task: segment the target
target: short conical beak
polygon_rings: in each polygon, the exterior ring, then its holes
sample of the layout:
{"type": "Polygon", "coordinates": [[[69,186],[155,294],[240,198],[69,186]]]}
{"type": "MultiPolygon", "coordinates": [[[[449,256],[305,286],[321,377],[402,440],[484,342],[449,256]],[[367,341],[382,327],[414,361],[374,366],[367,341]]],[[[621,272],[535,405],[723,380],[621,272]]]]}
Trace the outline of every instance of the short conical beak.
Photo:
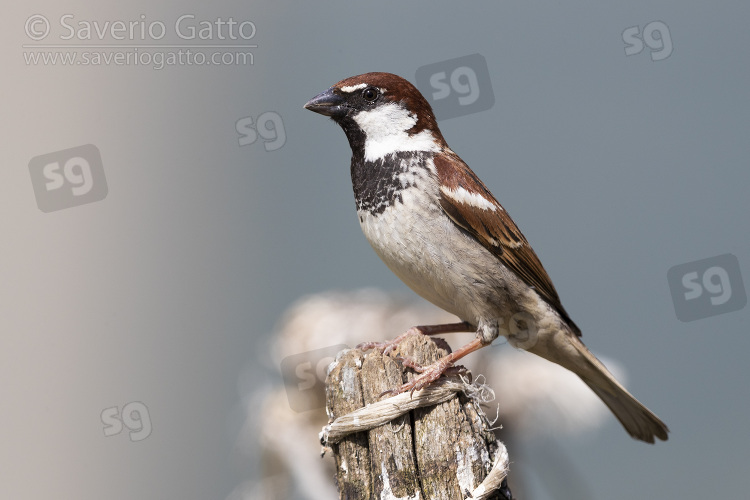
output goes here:
{"type": "Polygon", "coordinates": [[[332,116],[343,111],[344,99],[334,93],[332,88],[331,88],[309,100],[303,107],[307,109],[326,116],[332,116]]]}

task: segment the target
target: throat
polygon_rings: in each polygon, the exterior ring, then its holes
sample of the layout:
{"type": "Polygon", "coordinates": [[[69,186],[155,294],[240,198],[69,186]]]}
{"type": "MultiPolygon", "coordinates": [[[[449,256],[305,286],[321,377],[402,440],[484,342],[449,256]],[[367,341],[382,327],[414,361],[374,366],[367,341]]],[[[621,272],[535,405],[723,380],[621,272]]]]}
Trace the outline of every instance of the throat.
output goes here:
{"type": "Polygon", "coordinates": [[[378,215],[384,212],[387,208],[404,202],[404,192],[412,188],[422,189],[434,174],[435,169],[432,160],[432,153],[416,151],[406,151],[395,153],[390,153],[381,158],[374,160],[367,160],[364,155],[353,154],[351,168],[351,175],[357,210],[368,212],[373,215],[378,215]]]}
{"type": "Polygon", "coordinates": [[[394,133],[380,137],[374,137],[366,136],[364,144],[364,156],[366,160],[373,161],[385,159],[386,157],[404,152],[417,153],[433,153],[438,151],[439,147],[434,139],[432,133],[427,130],[414,134],[410,134],[406,132],[400,133],[394,133]]]}
{"type": "Polygon", "coordinates": [[[378,106],[370,110],[360,111],[350,118],[364,135],[363,151],[365,160],[374,161],[395,153],[408,151],[419,152],[436,152],[439,146],[432,132],[426,128],[418,127],[418,119],[416,114],[411,112],[401,104],[392,102],[378,106]]]}

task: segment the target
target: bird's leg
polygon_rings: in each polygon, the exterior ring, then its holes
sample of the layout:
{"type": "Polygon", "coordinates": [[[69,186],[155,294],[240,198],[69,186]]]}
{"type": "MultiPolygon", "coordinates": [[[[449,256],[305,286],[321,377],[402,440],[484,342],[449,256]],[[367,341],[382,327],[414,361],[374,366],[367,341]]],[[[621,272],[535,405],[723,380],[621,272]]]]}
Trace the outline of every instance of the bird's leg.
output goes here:
{"type": "Polygon", "coordinates": [[[444,373],[453,366],[456,361],[488,344],[484,343],[481,338],[475,338],[474,340],[455,351],[441,358],[431,365],[425,366],[421,366],[411,360],[403,360],[404,365],[413,368],[421,374],[411,381],[404,384],[401,387],[384,392],[383,395],[389,393],[394,395],[408,391],[420,390],[436,380],[444,373]]]}
{"type": "Polygon", "coordinates": [[[356,348],[365,351],[371,349],[378,349],[384,354],[388,354],[394,349],[406,338],[411,335],[415,335],[419,334],[426,335],[433,335],[446,333],[463,332],[470,332],[475,330],[475,327],[466,322],[436,325],[426,325],[413,327],[408,330],[394,339],[389,341],[379,342],[367,342],[357,345],[356,348]]]}
{"type": "MultiPolygon", "coordinates": [[[[418,363],[411,358],[400,356],[396,358],[401,361],[403,365],[413,370],[418,373],[423,373],[429,370],[432,365],[425,366],[418,363]]],[[[467,369],[461,365],[452,365],[448,367],[443,371],[443,375],[456,375],[466,373],[467,369]]]]}

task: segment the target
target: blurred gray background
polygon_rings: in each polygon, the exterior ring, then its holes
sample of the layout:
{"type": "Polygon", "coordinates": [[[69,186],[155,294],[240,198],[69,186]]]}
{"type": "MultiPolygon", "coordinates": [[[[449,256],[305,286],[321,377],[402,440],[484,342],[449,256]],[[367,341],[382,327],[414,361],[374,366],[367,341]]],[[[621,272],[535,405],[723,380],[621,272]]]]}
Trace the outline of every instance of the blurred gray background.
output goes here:
{"type": "MultiPolygon", "coordinates": [[[[372,252],[358,228],[349,178],[350,152],[343,133],[333,123],[302,108],[305,101],[344,77],[370,71],[390,71],[413,81],[419,67],[478,53],[486,60],[495,101],[490,109],[440,121],[444,136],[511,213],[543,261],[588,346],[626,367],[629,389],[671,426],[670,441],[651,446],[630,440],[613,418],[603,428],[579,437],[532,445],[524,457],[535,499],[569,498],[565,480],[545,471],[553,452],[563,450],[592,498],[745,498],[750,485],[747,419],[750,414],[748,308],[741,303],[686,323],[677,318],[673,297],[684,293],[666,278],[671,267],[727,254],[736,256],[740,271],[728,269],[734,294],[741,276],[750,283],[750,197],[749,4],[738,2],[631,2],[617,7],[596,2],[561,3],[335,2],[136,2],[109,6],[81,0],[5,6],[2,40],[2,257],[0,261],[0,425],[5,433],[0,459],[0,498],[226,499],[262,479],[259,455],[236,446],[246,407],[280,376],[269,355],[271,333],[285,307],[306,293],[369,286],[408,292],[372,252]],[[88,144],[98,147],[107,188],[105,198],[44,213],[39,207],[29,163],[36,157],[60,151],[60,173],[69,149],[88,144]],[[151,45],[252,44],[254,48],[216,48],[220,52],[252,52],[252,64],[197,65],[34,63],[31,54],[97,51],[147,53],[181,50],[151,45]],[[116,40],[111,30],[82,40],[81,23],[164,22],[166,36],[116,40]],[[257,31],[249,40],[220,39],[215,20],[252,21],[257,31]],[[175,21],[187,13],[186,27],[213,22],[214,32],[189,41],[175,34],[175,21]]],[[[695,268],[706,298],[726,290],[726,283],[695,268]]],[[[75,184],[82,174],[71,168],[66,182],[75,184]]]]}

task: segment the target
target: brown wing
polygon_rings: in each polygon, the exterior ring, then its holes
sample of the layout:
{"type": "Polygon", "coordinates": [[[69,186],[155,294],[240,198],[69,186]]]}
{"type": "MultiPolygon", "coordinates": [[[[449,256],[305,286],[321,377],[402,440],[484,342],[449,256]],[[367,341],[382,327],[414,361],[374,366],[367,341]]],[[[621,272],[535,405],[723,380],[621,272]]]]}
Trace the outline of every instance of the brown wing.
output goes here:
{"type": "Polygon", "coordinates": [[[441,184],[440,203],[444,211],[454,222],[472,235],[552,306],[580,337],[580,330],[570,318],[562,305],[554,286],[536,254],[512,219],[474,172],[452,151],[446,150],[434,157],[434,161],[441,184]]]}

